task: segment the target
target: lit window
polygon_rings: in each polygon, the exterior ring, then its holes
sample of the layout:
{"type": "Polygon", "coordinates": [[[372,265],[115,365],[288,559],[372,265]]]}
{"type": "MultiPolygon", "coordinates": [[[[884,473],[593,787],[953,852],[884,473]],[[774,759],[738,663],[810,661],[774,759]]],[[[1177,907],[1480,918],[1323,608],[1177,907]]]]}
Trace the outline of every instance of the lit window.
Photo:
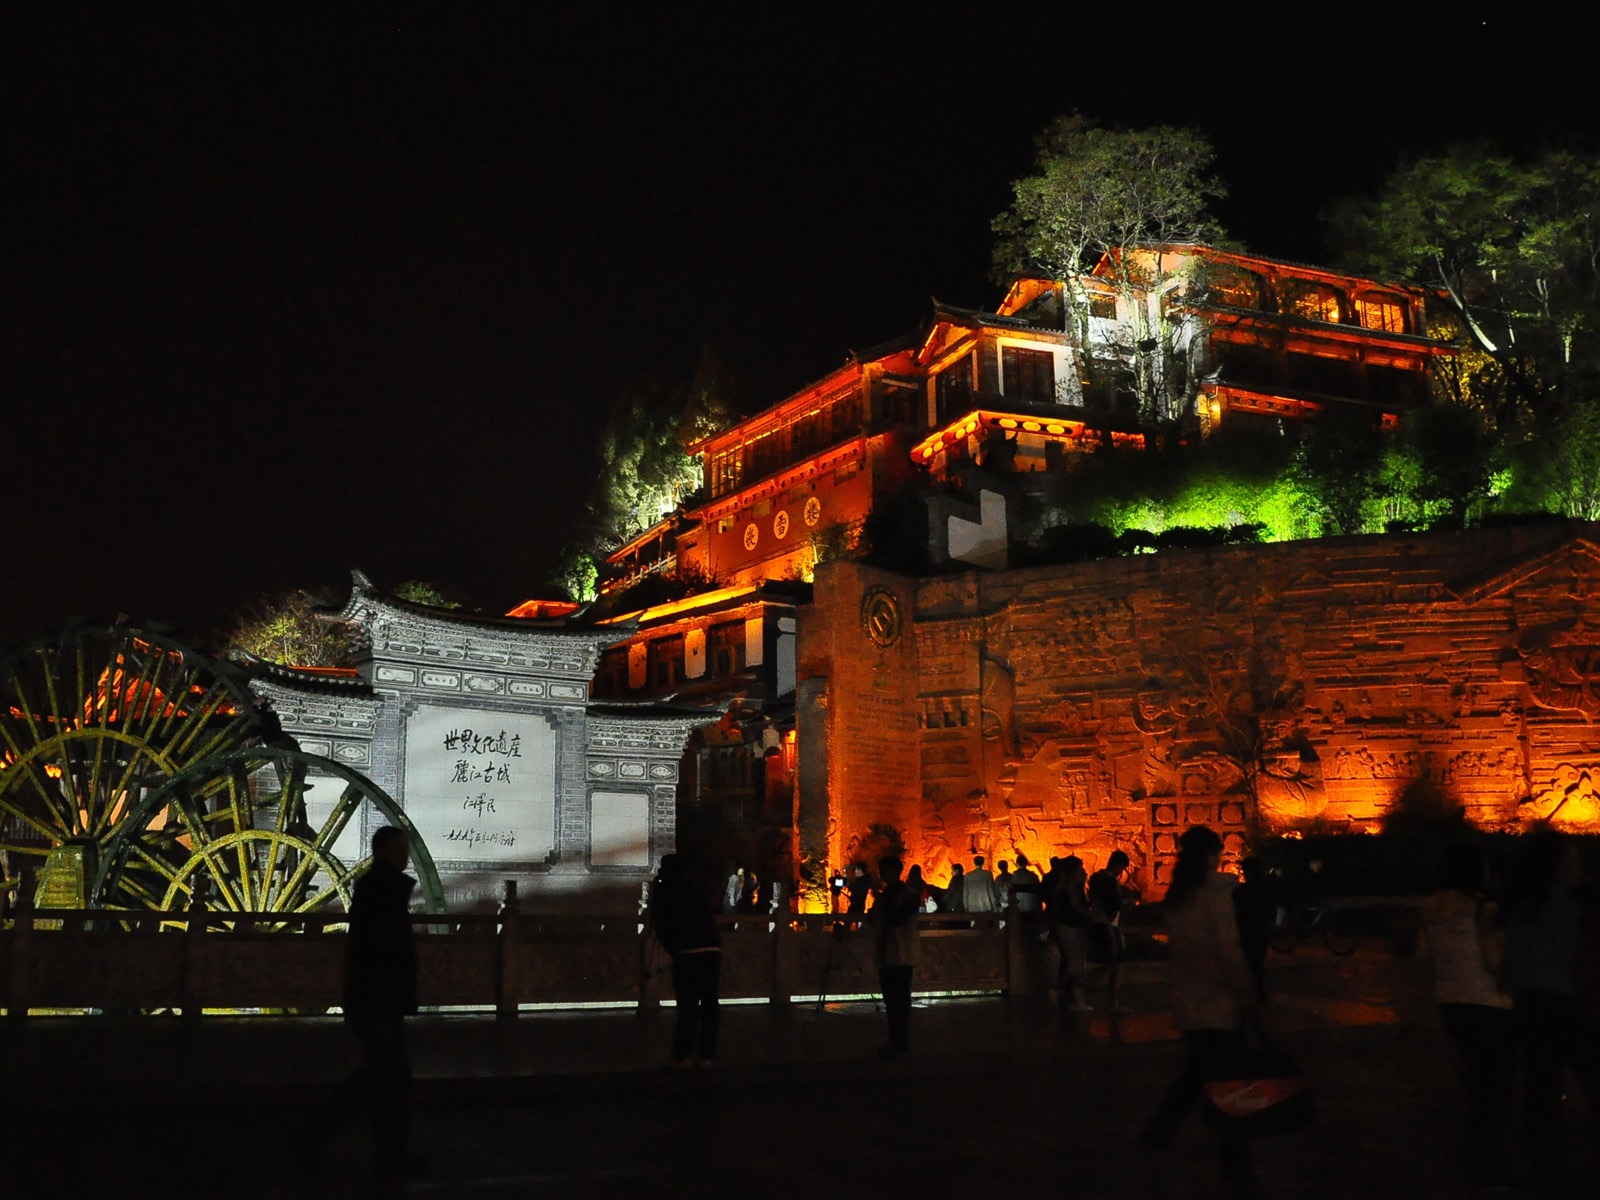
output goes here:
{"type": "Polygon", "coordinates": [[[1007,398],[1037,403],[1053,403],[1056,398],[1054,370],[1054,354],[1050,351],[1004,345],[1002,349],[1002,391],[1007,398]]]}
{"type": "Polygon", "coordinates": [[[1115,297],[1110,295],[1096,294],[1091,293],[1088,298],[1088,310],[1091,317],[1103,319],[1115,319],[1117,315],[1117,306],[1115,297]]]}
{"type": "Polygon", "coordinates": [[[1223,266],[1213,268],[1207,279],[1208,299],[1216,305],[1253,310],[1261,309],[1265,290],[1264,283],[1258,275],[1236,268],[1223,266]]]}
{"type": "Polygon", "coordinates": [[[1369,329],[1394,333],[1406,333],[1405,308],[1403,300],[1397,296],[1379,293],[1368,293],[1358,297],[1356,304],[1360,325],[1369,329]]]}
{"type": "Polygon", "coordinates": [[[1340,323],[1343,297],[1338,290],[1328,285],[1297,281],[1286,284],[1284,291],[1284,313],[1303,319],[1327,323],[1340,323]]]}
{"type": "Polygon", "coordinates": [[[969,409],[973,393],[972,378],[973,356],[968,353],[935,377],[936,411],[941,422],[949,420],[969,409]]]}

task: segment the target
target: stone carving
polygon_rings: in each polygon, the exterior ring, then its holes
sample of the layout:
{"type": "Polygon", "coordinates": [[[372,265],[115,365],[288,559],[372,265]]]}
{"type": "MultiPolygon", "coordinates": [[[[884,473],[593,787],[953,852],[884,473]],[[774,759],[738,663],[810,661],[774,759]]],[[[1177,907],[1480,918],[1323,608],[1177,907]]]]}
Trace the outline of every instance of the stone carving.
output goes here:
{"type": "Polygon", "coordinates": [[[1525,821],[1544,822],[1559,830],[1590,832],[1600,823],[1600,788],[1595,781],[1600,775],[1600,767],[1582,764],[1562,763],[1557,768],[1550,784],[1527,799],[1522,806],[1522,816],[1525,821]]]}
{"type": "Polygon", "coordinates": [[[1015,721],[1015,679],[1010,666],[1005,661],[986,652],[980,662],[981,695],[984,718],[983,730],[985,738],[998,741],[1000,753],[1008,757],[1014,756],[1017,751],[1017,737],[1015,721]]]}
{"type": "Polygon", "coordinates": [[[1518,645],[1525,671],[1526,683],[1538,703],[1548,708],[1575,710],[1591,721],[1600,718],[1600,629],[1590,628],[1588,622],[1574,618],[1527,631],[1519,638],[1518,645]]]}

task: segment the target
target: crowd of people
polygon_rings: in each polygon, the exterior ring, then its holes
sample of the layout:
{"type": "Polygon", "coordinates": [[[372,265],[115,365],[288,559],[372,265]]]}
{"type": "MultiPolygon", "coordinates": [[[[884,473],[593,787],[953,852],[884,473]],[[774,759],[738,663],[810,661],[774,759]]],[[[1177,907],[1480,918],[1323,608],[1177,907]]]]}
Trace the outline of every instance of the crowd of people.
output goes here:
{"type": "MultiPolygon", "coordinates": [[[[1466,1101],[1461,1146],[1464,1166],[1487,1194],[1512,1195],[1509,1142],[1520,1123],[1521,1173],[1539,1195],[1566,1195],[1577,1178],[1600,1179],[1600,895],[1574,840],[1546,830],[1525,836],[1507,870],[1498,870],[1479,844],[1450,846],[1438,863],[1438,887],[1422,905],[1422,924],[1441,1026],[1459,1053],[1466,1101]],[[1591,1113],[1592,1160],[1584,1177],[1568,1171],[1562,1113],[1564,1082],[1569,1072],[1586,1094],[1591,1113]],[[1520,1091],[1521,1121],[1512,1119],[1520,1091]]],[[[909,1053],[912,986],[920,955],[919,916],[929,910],[954,913],[1010,912],[1059,951],[1058,1002],[1071,1013],[1089,1008],[1084,986],[1091,958],[1108,965],[1108,1007],[1116,1012],[1125,907],[1139,897],[1123,883],[1129,857],[1115,850],[1092,876],[1075,854],[1053,859],[1041,877],[1023,855],[990,873],[982,855],[938,889],[892,854],[873,865],[856,862],[836,889],[846,914],[837,929],[869,927],[888,1026],[885,1060],[909,1053]]],[[[1195,826],[1183,833],[1161,905],[1166,930],[1171,1014],[1185,1046],[1186,1062],[1143,1128],[1139,1142],[1154,1152],[1168,1148],[1212,1082],[1238,1079],[1253,1038],[1265,1044],[1263,959],[1272,915],[1286,897],[1255,859],[1242,863],[1244,882],[1222,869],[1223,842],[1211,828],[1195,826]]],[[[399,831],[385,828],[373,837],[373,864],[358,886],[351,909],[344,1013],[361,1050],[361,1066],[337,1101],[338,1108],[369,1112],[377,1132],[380,1170],[396,1177],[417,1172],[407,1136],[410,1071],[402,1018],[417,1011],[416,956],[408,914],[407,844],[399,831]]],[[[755,874],[734,870],[721,882],[691,873],[677,854],[667,854],[651,893],[650,932],[671,959],[677,1015],[669,1066],[710,1066],[716,1053],[722,954],[716,912],[760,904],[755,874]]],[[[1224,1184],[1236,1198],[1255,1195],[1247,1123],[1214,1119],[1224,1184]]],[[[333,1124],[320,1110],[308,1139],[324,1138],[333,1124]]]]}
{"type": "MultiPolygon", "coordinates": [[[[1520,1123],[1524,1172],[1539,1194],[1564,1194],[1568,1174],[1561,1116],[1563,1077],[1570,1070],[1594,1109],[1600,1105],[1600,900],[1571,839],[1543,831],[1525,837],[1508,872],[1495,872],[1482,849],[1466,843],[1449,848],[1439,863],[1439,889],[1422,905],[1423,927],[1442,1027],[1459,1052],[1466,1097],[1462,1163],[1488,1195],[1509,1194],[1508,1142],[1520,1123]],[[1513,1119],[1514,1097],[1521,1092],[1521,1121],[1513,1119]]],[[[869,927],[888,1026],[886,1061],[909,1053],[912,986],[919,958],[918,915],[1015,912],[1029,932],[1057,948],[1057,1002],[1069,1014],[1091,1011],[1087,988],[1092,963],[1104,965],[1106,1010],[1120,1013],[1120,965],[1126,948],[1123,914],[1141,897],[1124,882],[1130,859],[1118,849],[1091,875],[1078,855],[1054,856],[1041,876],[1024,854],[989,869],[984,855],[953,865],[943,888],[891,854],[872,864],[856,861],[833,880],[841,929],[869,927]]],[[[1183,1122],[1200,1105],[1207,1082],[1236,1076],[1256,1046],[1270,1044],[1262,1014],[1267,997],[1265,963],[1270,931],[1287,906],[1319,903],[1320,871],[1309,867],[1305,881],[1286,880],[1252,857],[1240,863],[1241,878],[1222,870],[1223,843],[1214,831],[1199,825],[1183,833],[1162,901],[1173,1021],[1185,1045],[1185,1067],[1160,1100],[1139,1139],[1144,1147],[1158,1151],[1171,1146],[1183,1122]]],[[[674,856],[667,856],[655,896],[655,928],[671,956],[680,1003],[671,1064],[711,1061],[716,1031],[714,904],[687,895],[674,856]]],[[[1247,1125],[1214,1120],[1223,1180],[1231,1196],[1256,1194],[1247,1125]]]]}

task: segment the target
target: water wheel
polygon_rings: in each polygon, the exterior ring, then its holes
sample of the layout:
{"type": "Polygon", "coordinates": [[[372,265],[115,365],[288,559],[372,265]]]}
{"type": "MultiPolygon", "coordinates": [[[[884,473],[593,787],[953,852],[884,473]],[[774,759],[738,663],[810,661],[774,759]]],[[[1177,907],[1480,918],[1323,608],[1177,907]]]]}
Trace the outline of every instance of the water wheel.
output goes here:
{"type": "Polygon", "coordinates": [[[249,914],[304,913],[348,907],[356,881],[372,862],[355,818],[369,804],[374,817],[405,831],[426,910],[443,911],[444,894],[430,852],[400,806],[367,777],[331,759],[279,747],[251,746],[233,749],[192,764],[149,795],[133,810],[103,855],[90,900],[95,907],[173,910],[186,908],[198,887],[205,889],[212,909],[249,914]]]}
{"type": "Polygon", "coordinates": [[[191,763],[256,740],[263,722],[247,688],[219,663],[162,635],[125,626],[82,626],[21,647],[0,660],[0,865],[12,855],[43,857],[55,847],[74,842],[100,852],[115,839],[130,813],[191,763]]]}

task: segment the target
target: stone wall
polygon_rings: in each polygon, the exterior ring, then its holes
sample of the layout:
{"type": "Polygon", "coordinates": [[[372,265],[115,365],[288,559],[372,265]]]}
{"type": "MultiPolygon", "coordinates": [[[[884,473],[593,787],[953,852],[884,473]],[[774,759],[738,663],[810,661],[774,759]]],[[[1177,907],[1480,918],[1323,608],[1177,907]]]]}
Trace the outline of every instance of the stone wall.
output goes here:
{"type": "Polygon", "coordinates": [[[1235,854],[1251,829],[1373,831],[1397,808],[1459,805],[1480,826],[1513,829],[1541,819],[1569,829],[1600,827],[1600,526],[1558,523],[1455,534],[1387,536],[1191,551],[1032,569],[907,580],[833,563],[818,572],[815,606],[801,621],[801,676],[827,680],[830,846],[841,847],[869,821],[895,823],[932,881],[943,881],[950,859],[1079,853],[1092,871],[1118,846],[1131,855],[1135,883],[1160,893],[1182,827],[1201,821],[1219,829],[1235,854]],[[862,624],[862,599],[874,585],[898,598],[904,632],[891,647],[874,646],[862,624]],[[893,736],[907,704],[918,752],[907,762],[893,736]]]}

